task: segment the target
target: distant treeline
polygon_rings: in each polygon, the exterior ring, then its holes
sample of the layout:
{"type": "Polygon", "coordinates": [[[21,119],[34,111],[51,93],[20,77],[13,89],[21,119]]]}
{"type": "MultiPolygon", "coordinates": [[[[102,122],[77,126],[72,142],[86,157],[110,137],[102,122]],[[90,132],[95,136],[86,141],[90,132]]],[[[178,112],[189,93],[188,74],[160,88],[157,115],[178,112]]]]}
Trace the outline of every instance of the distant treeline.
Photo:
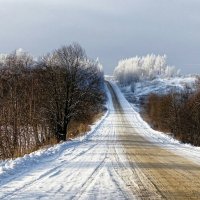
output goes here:
{"type": "MultiPolygon", "coordinates": [[[[148,98],[145,105],[145,113],[147,114],[147,118],[155,129],[163,131],[172,133],[174,137],[178,139],[184,143],[189,143],[199,147],[200,143],[200,89],[198,89],[195,93],[187,89],[183,92],[173,92],[173,91],[166,95],[151,94],[148,98]]],[[[197,87],[200,88],[200,82],[198,80],[197,87]]]]}
{"type": "Polygon", "coordinates": [[[167,63],[167,57],[166,55],[160,56],[162,55],[156,55],[152,54],[150,55],[145,56],[141,57],[138,57],[138,56],[127,59],[120,60],[114,71],[114,75],[121,85],[126,85],[124,86],[130,85],[136,82],[144,80],[151,80],[157,78],[168,77],[172,77],[176,76],[180,74],[180,70],[178,70],[173,66],[169,66],[167,63]]]}
{"type": "Polygon", "coordinates": [[[30,152],[39,148],[40,146],[65,140],[70,137],[70,134],[78,134],[79,129],[88,129],[84,126],[92,122],[97,115],[103,111],[105,99],[103,73],[99,63],[88,59],[85,52],[79,44],[73,44],[68,46],[64,46],[36,60],[27,53],[20,53],[14,52],[8,55],[4,56],[0,63],[0,159],[11,158],[30,152]]]}

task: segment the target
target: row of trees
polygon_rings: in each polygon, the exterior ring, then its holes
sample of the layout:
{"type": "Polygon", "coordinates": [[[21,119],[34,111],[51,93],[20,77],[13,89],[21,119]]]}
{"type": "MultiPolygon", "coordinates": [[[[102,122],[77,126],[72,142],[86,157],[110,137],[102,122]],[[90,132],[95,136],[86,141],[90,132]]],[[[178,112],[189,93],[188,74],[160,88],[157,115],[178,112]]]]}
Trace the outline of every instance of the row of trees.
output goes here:
{"type": "Polygon", "coordinates": [[[136,82],[140,80],[146,80],[153,79],[157,77],[171,77],[179,75],[180,71],[175,68],[175,67],[167,65],[167,59],[166,55],[161,56],[159,55],[157,56],[153,54],[142,57],[138,57],[138,56],[132,58],[120,60],[118,64],[114,71],[114,76],[116,77],[120,84],[126,85],[130,85],[132,82],[136,82]]]}
{"type": "Polygon", "coordinates": [[[85,52],[79,44],[73,44],[68,46],[64,46],[42,57],[36,61],[29,54],[22,52],[15,52],[3,57],[0,66],[0,158],[6,158],[18,156],[36,149],[41,146],[55,140],[58,142],[69,137],[69,126],[74,123],[79,124],[87,123],[93,119],[93,117],[102,111],[105,100],[103,74],[101,66],[99,62],[93,61],[88,59],[85,52]]]}
{"type": "Polygon", "coordinates": [[[174,136],[176,138],[185,143],[190,143],[199,147],[200,143],[200,89],[195,94],[190,91],[186,90],[185,92],[172,92],[166,95],[151,94],[148,98],[145,108],[145,113],[146,111],[147,116],[154,128],[163,131],[167,132],[171,132],[174,136]]]}

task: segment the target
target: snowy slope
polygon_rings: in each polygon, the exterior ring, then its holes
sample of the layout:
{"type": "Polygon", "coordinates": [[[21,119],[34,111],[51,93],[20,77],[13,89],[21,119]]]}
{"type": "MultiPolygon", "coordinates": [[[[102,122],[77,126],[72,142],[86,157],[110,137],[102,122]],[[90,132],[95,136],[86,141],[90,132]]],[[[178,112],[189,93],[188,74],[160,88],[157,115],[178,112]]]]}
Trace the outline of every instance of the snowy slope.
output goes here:
{"type": "Polygon", "coordinates": [[[22,175],[27,172],[33,169],[34,169],[34,167],[44,163],[52,161],[56,159],[65,151],[69,151],[68,154],[71,154],[73,150],[83,143],[85,141],[94,134],[96,130],[103,122],[109,113],[109,108],[110,106],[109,101],[107,105],[108,109],[108,110],[102,118],[93,125],[92,124],[91,128],[90,132],[89,132],[83,136],[77,138],[60,144],[54,145],[53,147],[45,148],[41,149],[29,154],[26,154],[25,156],[14,159],[15,160],[9,159],[2,161],[0,159],[0,186],[19,176],[19,174],[22,175]]]}
{"type": "Polygon", "coordinates": [[[166,94],[170,92],[171,91],[180,91],[184,89],[187,85],[188,88],[195,89],[194,85],[197,78],[196,76],[183,76],[183,77],[163,78],[159,78],[151,80],[141,81],[137,83],[136,82],[134,86],[129,86],[121,87],[121,89],[126,98],[130,101],[129,102],[133,103],[137,106],[145,97],[152,93],[161,94],[166,94]]]}
{"type": "MultiPolygon", "coordinates": [[[[149,124],[148,124],[144,121],[139,113],[135,110],[133,105],[129,103],[121,92],[119,88],[114,84],[116,90],[118,94],[120,101],[123,106],[123,107],[127,112],[127,118],[130,123],[134,126],[136,130],[146,138],[156,144],[171,151],[176,154],[178,154],[182,156],[187,157],[197,163],[200,164],[200,147],[195,147],[189,144],[184,144],[177,140],[166,134],[152,129],[149,124]]],[[[189,83],[193,82],[193,79],[189,79],[189,83]]]]}
{"type": "Polygon", "coordinates": [[[108,109],[109,111],[99,123],[94,126],[92,131],[83,138],[79,138],[73,141],[60,144],[45,150],[41,150],[18,159],[5,161],[0,164],[0,199],[80,199],[134,199],[133,194],[127,189],[125,184],[121,179],[112,166],[112,162],[116,163],[120,163],[121,160],[126,162],[126,159],[121,152],[122,146],[116,142],[116,133],[114,129],[113,123],[115,117],[115,113],[109,92],[108,94],[109,99],[108,104],[108,109]],[[115,144],[117,145],[119,154],[113,152],[115,144]]]}
{"type": "MultiPolygon", "coordinates": [[[[129,160],[130,155],[126,155],[127,149],[138,149],[137,145],[152,146],[157,146],[161,149],[166,149],[173,154],[168,153],[170,158],[177,153],[189,160],[199,163],[200,159],[200,149],[180,144],[167,137],[161,133],[153,131],[141,118],[140,116],[127,101],[115,83],[111,83],[114,89],[118,100],[124,111],[120,111],[117,103],[113,106],[110,93],[108,91],[109,103],[108,105],[109,111],[87,136],[72,141],[57,145],[45,150],[41,150],[18,159],[5,161],[0,164],[0,199],[94,199],[132,199],[145,198],[161,199],[159,191],[157,187],[162,187],[162,179],[160,185],[154,186],[148,177],[150,172],[143,167],[139,167],[138,163],[129,160]],[[136,141],[131,139],[132,136],[139,139],[141,136],[149,140],[149,143],[145,142],[136,144],[141,140],[136,141]],[[124,140],[128,132],[131,140],[124,140]]],[[[142,159],[142,155],[137,154],[136,157],[140,156],[142,159]]]]}

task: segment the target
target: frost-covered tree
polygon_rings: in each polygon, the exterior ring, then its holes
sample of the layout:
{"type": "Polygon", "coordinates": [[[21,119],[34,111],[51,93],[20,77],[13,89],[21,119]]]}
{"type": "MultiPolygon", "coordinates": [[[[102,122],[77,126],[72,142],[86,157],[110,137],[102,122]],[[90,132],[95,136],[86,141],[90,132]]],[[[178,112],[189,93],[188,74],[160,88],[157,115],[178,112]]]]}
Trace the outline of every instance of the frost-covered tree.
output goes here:
{"type": "Polygon", "coordinates": [[[181,72],[178,70],[172,66],[172,67],[167,65],[167,56],[165,55],[156,55],[153,54],[142,57],[138,57],[138,56],[132,58],[120,60],[117,67],[116,67],[114,71],[114,75],[120,83],[120,84],[129,85],[133,82],[136,82],[140,80],[145,80],[154,79],[158,77],[170,77],[178,75],[181,72]]]}
{"type": "Polygon", "coordinates": [[[23,155],[28,152],[38,149],[40,146],[49,144],[58,141],[65,140],[87,130],[89,124],[93,123],[97,116],[104,111],[104,106],[106,98],[104,88],[104,79],[102,66],[98,60],[95,61],[88,58],[83,48],[79,44],[75,43],[70,45],[66,45],[48,54],[37,59],[33,57],[21,49],[14,51],[9,54],[4,54],[0,55],[0,159],[8,158],[23,155]]]}

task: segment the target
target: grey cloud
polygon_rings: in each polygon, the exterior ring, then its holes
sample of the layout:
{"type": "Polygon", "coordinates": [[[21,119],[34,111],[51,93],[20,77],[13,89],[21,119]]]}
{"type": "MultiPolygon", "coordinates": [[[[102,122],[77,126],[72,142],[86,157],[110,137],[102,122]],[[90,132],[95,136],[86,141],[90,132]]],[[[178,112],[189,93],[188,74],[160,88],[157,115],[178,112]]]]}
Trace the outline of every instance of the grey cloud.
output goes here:
{"type": "Polygon", "coordinates": [[[162,54],[167,53],[170,65],[174,65],[180,67],[184,73],[200,73],[200,11],[200,0],[100,0],[27,0],[1,0],[0,15],[0,52],[8,52],[20,47],[25,49],[36,55],[40,55],[60,46],[60,45],[76,41],[80,43],[86,50],[89,56],[94,58],[99,57],[104,66],[106,73],[112,73],[113,69],[117,63],[119,59],[139,55],[144,55],[148,53],[162,54]]]}

